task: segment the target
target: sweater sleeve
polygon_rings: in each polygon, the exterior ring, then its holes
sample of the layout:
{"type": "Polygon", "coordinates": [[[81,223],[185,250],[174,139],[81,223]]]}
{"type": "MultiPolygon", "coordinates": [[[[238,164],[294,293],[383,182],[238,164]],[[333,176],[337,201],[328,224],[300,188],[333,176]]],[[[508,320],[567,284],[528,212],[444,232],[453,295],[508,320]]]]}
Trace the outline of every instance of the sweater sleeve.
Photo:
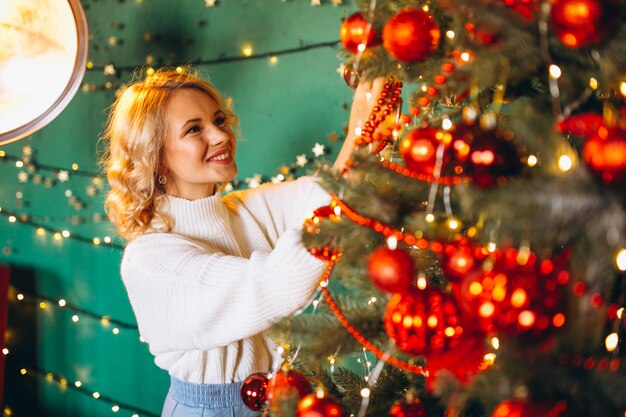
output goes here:
{"type": "Polygon", "coordinates": [[[292,313],[305,304],[312,294],[325,267],[324,263],[310,255],[301,243],[300,227],[284,230],[271,252],[254,251],[249,258],[222,255],[181,236],[166,233],[150,234],[136,239],[127,246],[122,262],[121,273],[143,337],[149,344],[154,355],[172,351],[206,349],[223,346],[266,330],[276,320],[292,313]]]}
{"type": "Polygon", "coordinates": [[[275,243],[285,230],[296,228],[300,230],[305,217],[319,207],[330,204],[330,196],[318,183],[318,177],[305,176],[293,181],[277,184],[266,184],[257,188],[230,194],[228,198],[227,204],[236,206],[241,215],[252,217],[265,231],[270,242],[275,243]]]}

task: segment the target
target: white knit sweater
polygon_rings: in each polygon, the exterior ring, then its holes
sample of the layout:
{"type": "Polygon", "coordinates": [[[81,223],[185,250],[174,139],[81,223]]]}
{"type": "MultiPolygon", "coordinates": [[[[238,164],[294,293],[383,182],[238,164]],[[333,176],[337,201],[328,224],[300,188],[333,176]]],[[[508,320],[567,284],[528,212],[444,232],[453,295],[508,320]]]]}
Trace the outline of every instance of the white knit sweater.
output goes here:
{"type": "Polygon", "coordinates": [[[222,198],[217,195],[193,201],[168,196],[166,207],[175,222],[171,233],[149,233],[134,240],[126,246],[121,267],[121,274],[143,338],[148,343],[156,364],[178,379],[195,383],[223,383],[243,380],[252,373],[271,369],[273,345],[261,334],[277,319],[289,315],[305,304],[310,297],[324,268],[324,263],[310,255],[301,243],[301,227],[305,216],[318,207],[329,204],[330,197],[310,176],[278,185],[268,185],[245,191],[233,192],[222,198]]]}

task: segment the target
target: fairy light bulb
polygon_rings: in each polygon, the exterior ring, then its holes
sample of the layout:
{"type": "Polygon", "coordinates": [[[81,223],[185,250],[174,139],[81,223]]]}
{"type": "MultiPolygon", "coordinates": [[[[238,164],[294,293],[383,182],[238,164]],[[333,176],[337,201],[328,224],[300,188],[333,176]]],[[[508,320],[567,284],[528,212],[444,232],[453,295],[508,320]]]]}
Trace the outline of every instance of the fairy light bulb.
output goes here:
{"type": "Polygon", "coordinates": [[[451,30],[448,30],[446,33],[446,37],[449,39],[454,39],[455,35],[455,32],[451,30]]]}
{"type": "Polygon", "coordinates": [[[41,309],[45,309],[47,306],[47,304],[43,301],[42,300],[39,304],[39,306],[41,309]]]}
{"type": "Polygon", "coordinates": [[[61,298],[58,302],[58,304],[60,307],[64,307],[66,304],[66,300],[62,299],[61,298]]]}
{"type": "Polygon", "coordinates": [[[568,171],[572,168],[573,164],[571,157],[567,155],[564,154],[559,157],[558,161],[558,165],[559,169],[563,172],[567,172],[568,171]]]}
{"type": "Polygon", "coordinates": [[[538,162],[538,158],[534,155],[529,155],[527,159],[527,164],[529,167],[533,167],[537,165],[538,162]]]}
{"type": "Polygon", "coordinates": [[[462,61],[467,62],[470,60],[471,56],[469,52],[462,52],[460,56],[462,61]]]}
{"type": "Polygon", "coordinates": [[[24,295],[20,293],[16,295],[16,297],[18,301],[20,301],[24,300],[24,295]]]}
{"type": "Polygon", "coordinates": [[[248,57],[252,56],[253,52],[252,46],[250,45],[245,45],[242,49],[242,54],[247,57],[248,57]]]}
{"type": "Polygon", "coordinates": [[[442,129],[446,130],[446,131],[450,130],[453,126],[453,125],[452,121],[448,118],[447,117],[443,119],[442,124],[442,129]]]}
{"type": "Polygon", "coordinates": [[[362,389],[361,388],[360,394],[362,398],[369,398],[371,393],[370,389],[366,387],[362,389]]]}
{"type": "Polygon", "coordinates": [[[556,65],[553,64],[549,66],[549,71],[550,77],[556,80],[557,80],[561,77],[562,73],[560,68],[556,65]]]}
{"type": "Polygon", "coordinates": [[[276,56],[271,56],[269,61],[270,61],[271,64],[276,64],[278,61],[278,57],[276,56]]]}
{"type": "Polygon", "coordinates": [[[92,398],[99,399],[100,397],[100,393],[98,392],[93,392],[92,396],[94,397],[92,398]]]}
{"type": "Polygon", "coordinates": [[[490,342],[492,346],[495,350],[498,350],[500,347],[500,343],[499,338],[495,337],[492,337],[490,340],[490,342]]]}
{"type": "Polygon", "coordinates": [[[8,219],[10,223],[14,223],[18,220],[17,219],[15,216],[11,215],[8,219]]]}
{"type": "Polygon", "coordinates": [[[58,232],[57,232],[53,234],[53,239],[57,241],[60,241],[62,238],[62,234],[58,232]]]}
{"type": "Polygon", "coordinates": [[[360,52],[364,52],[366,48],[366,44],[365,43],[361,43],[357,46],[357,50],[360,52]]]}
{"type": "Polygon", "coordinates": [[[435,216],[431,213],[430,213],[425,216],[425,220],[429,223],[431,223],[435,220],[435,216]]]}
{"type": "Polygon", "coordinates": [[[120,408],[118,405],[114,405],[114,407],[113,405],[111,409],[112,411],[113,412],[117,412],[121,409],[120,408]]]}
{"type": "Polygon", "coordinates": [[[72,170],[77,171],[79,169],[79,165],[77,163],[73,163],[71,166],[72,170]]]}
{"type": "Polygon", "coordinates": [[[116,335],[119,334],[120,331],[119,328],[115,327],[117,328],[113,328],[112,330],[112,333],[116,335]]]}
{"type": "Polygon", "coordinates": [[[427,281],[425,276],[423,273],[419,273],[421,274],[418,274],[417,285],[418,289],[423,290],[427,288],[427,281]]]}
{"type": "Polygon", "coordinates": [[[387,240],[387,245],[390,250],[395,250],[397,247],[398,241],[396,237],[394,236],[390,236],[387,240]]]}
{"type": "Polygon", "coordinates": [[[592,90],[596,90],[598,87],[598,80],[592,77],[589,80],[589,86],[592,90]]]}
{"type": "Polygon", "coordinates": [[[16,163],[15,164],[17,168],[22,168],[24,165],[23,161],[16,161],[16,163]]]}
{"type": "Polygon", "coordinates": [[[622,248],[622,249],[618,251],[615,258],[616,264],[619,270],[623,272],[624,271],[626,271],[626,248],[622,248]]]}
{"type": "Polygon", "coordinates": [[[620,92],[622,95],[622,96],[626,97],[626,81],[622,81],[620,84],[620,92]]]}
{"type": "Polygon", "coordinates": [[[9,350],[8,348],[4,348],[3,347],[2,352],[5,356],[9,354],[9,350]]]}
{"type": "Polygon", "coordinates": [[[622,318],[623,313],[624,309],[624,307],[619,308],[616,314],[617,318],[621,320],[622,318]]]}
{"type": "Polygon", "coordinates": [[[110,242],[111,244],[111,238],[109,236],[105,236],[103,239],[105,243],[109,244],[110,242]]]}
{"type": "Polygon", "coordinates": [[[79,320],[80,319],[78,315],[73,315],[71,319],[73,321],[71,322],[77,323],[79,320]]]}
{"type": "Polygon", "coordinates": [[[27,370],[23,368],[20,370],[20,374],[22,375],[26,375],[27,374],[27,370]]]}
{"type": "Polygon", "coordinates": [[[79,380],[78,380],[74,382],[75,387],[80,388],[82,386],[82,382],[79,380]]]}
{"type": "Polygon", "coordinates": [[[612,352],[617,348],[619,340],[619,338],[618,334],[614,332],[608,335],[605,340],[605,346],[608,352],[612,352]]]}
{"type": "Polygon", "coordinates": [[[182,74],[184,71],[183,67],[179,66],[178,67],[177,66],[175,70],[178,74],[182,74]]]}
{"type": "Polygon", "coordinates": [[[61,233],[62,236],[66,238],[70,237],[70,232],[67,230],[63,230],[61,233]]]}
{"type": "Polygon", "coordinates": [[[483,360],[486,366],[492,366],[495,362],[496,358],[496,354],[494,353],[488,353],[484,355],[483,360]]]}
{"type": "Polygon", "coordinates": [[[495,251],[497,247],[496,243],[492,242],[489,242],[487,245],[487,251],[491,253],[495,252],[495,251]]]}
{"type": "Polygon", "coordinates": [[[101,242],[99,238],[95,237],[94,239],[93,237],[93,244],[97,246],[100,245],[101,242]]]}
{"type": "Polygon", "coordinates": [[[44,229],[40,227],[36,229],[36,234],[39,236],[43,236],[45,233],[45,229],[44,229]]]}

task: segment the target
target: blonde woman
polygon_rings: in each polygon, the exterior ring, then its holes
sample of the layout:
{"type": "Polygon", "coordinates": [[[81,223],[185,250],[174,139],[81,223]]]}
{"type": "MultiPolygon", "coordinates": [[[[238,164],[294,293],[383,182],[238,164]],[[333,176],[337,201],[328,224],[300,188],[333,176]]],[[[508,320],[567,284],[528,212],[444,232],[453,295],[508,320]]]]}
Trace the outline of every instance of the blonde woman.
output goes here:
{"type": "MultiPolygon", "coordinates": [[[[192,73],[161,70],[143,80],[127,86],[112,107],[104,137],[107,148],[105,167],[111,189],[105,203],[108,216],[127,242],[121,266],[121,274],[143,338],[148,344],[156,364],[170,373],[171,386],[163,408],[163,416],[246,416],[251,414],[240,399],[241,382],[250,374],[272,369],[273,345],[262,333],[276,320],[289,315],[306,304],[325,265],[309,254],[300,241],[301,225],[307,213],[329,202],[329,198],[312,177],[221,195],[219,184],[232,180],[238,172],[235,158],[237,143],[234,131],[238,120],[212,85],[192,73]]],[[[364,81],[355,92],[348,135],[334,166],[340,169],[351,154],[355,128],[365,120],[383,85],[382,79],[364,81]]]]}

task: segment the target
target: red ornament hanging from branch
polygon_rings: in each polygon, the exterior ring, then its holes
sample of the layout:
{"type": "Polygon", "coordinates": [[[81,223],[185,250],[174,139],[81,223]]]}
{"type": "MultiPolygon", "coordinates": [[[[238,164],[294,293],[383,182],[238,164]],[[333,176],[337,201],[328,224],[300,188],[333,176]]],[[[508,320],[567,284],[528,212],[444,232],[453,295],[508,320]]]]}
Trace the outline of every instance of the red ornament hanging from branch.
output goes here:
{"type": "Polygon", "coordinates": [[[383,29],[383,44],[385,48],[391,56],[400,61],[407,62],[411,62],[424,59],[438,48],[441,34],[438,24],[431,15],[421,9],[411,8],[400,12],[390,18],[385,25],[383,29]]]}
{"type": "Polygon", "coordinates": [[[450,155],[446,150],[452,139],[452,135],[448,132],[428,127],[414,130],[405,135],[400,144],[400,152],[406,167],[410,170],[418,173],[431,175],[434,173],[438,160],[438,151],[441,158],[440,165],[441,163],[440,171],[445,163],[450,159],[450,155]]]}
{"type": "Polygon", "coordinates": [[[404,293],[409,290],[416,274],[415,264],[411,256],[404,250],[400,248],[393,250],[386,246],[382,246],[371,253],[368,262],[367,269],[368,275],[374,285],[384,291],[394,293],[404,293]]]}
{"type": "Polygon", "coordinates": [[[297,406],[296,413],[296,417],[342,417],[345,415],[344,411],[340,405],[336,400],[325,396],[321,397],[316,394],[309,394],[300,400],[297,406]]]}
{"type": "Polygon", "coordinates": [[[358,53],[360,44],[363,52],[368,47],[377,45],[381,43],[380,37],[374,30],[368,22],[360,12],[356,12],[350,16],[341,24],[340,31],[340,41],[347,49],[353,53],[358,53]]]}
{"type": "Polygon", "coordinates": [[[257,411],[262,409],[267,399],[268,378],[265,373],[254,373],[245,379],[240,390],[240,394],[243,401],[246,406],[253,411],[257,411]]]}
{"type": "Polygon", "coordinates": [[[626,131],[619,128],[607,128],[603,126],[598,129],[596,134],[589,138],[584,145],[582,154],[583,158],[591,170],[600,177],[603,182],[609,184],[623,184],[626,180],[626,131]]]}
{"type": "Polygon", "coordinates": [[[551,26],[559,40],[567,47],[573,48],[590,47],[598,45],[607,40],[615,31],[619,25],[620,17],[620,0],[556,0],[552,6],[550,18],[551,26]]]}
{"type": "Polygon", "coordinates": [[[509,177],[519,174],[522,168],[520,157],[516,147],[508,138],[509,133],[498,129],[483,130],[478,124],[460,124],[455,131],[455,141],[459,139],[470,146],[466,154],[457,154],[458,158],[465,162],[465,173],[472,178],[474,184],[480,187],[489,187],[502,184],[509,177]]]}

